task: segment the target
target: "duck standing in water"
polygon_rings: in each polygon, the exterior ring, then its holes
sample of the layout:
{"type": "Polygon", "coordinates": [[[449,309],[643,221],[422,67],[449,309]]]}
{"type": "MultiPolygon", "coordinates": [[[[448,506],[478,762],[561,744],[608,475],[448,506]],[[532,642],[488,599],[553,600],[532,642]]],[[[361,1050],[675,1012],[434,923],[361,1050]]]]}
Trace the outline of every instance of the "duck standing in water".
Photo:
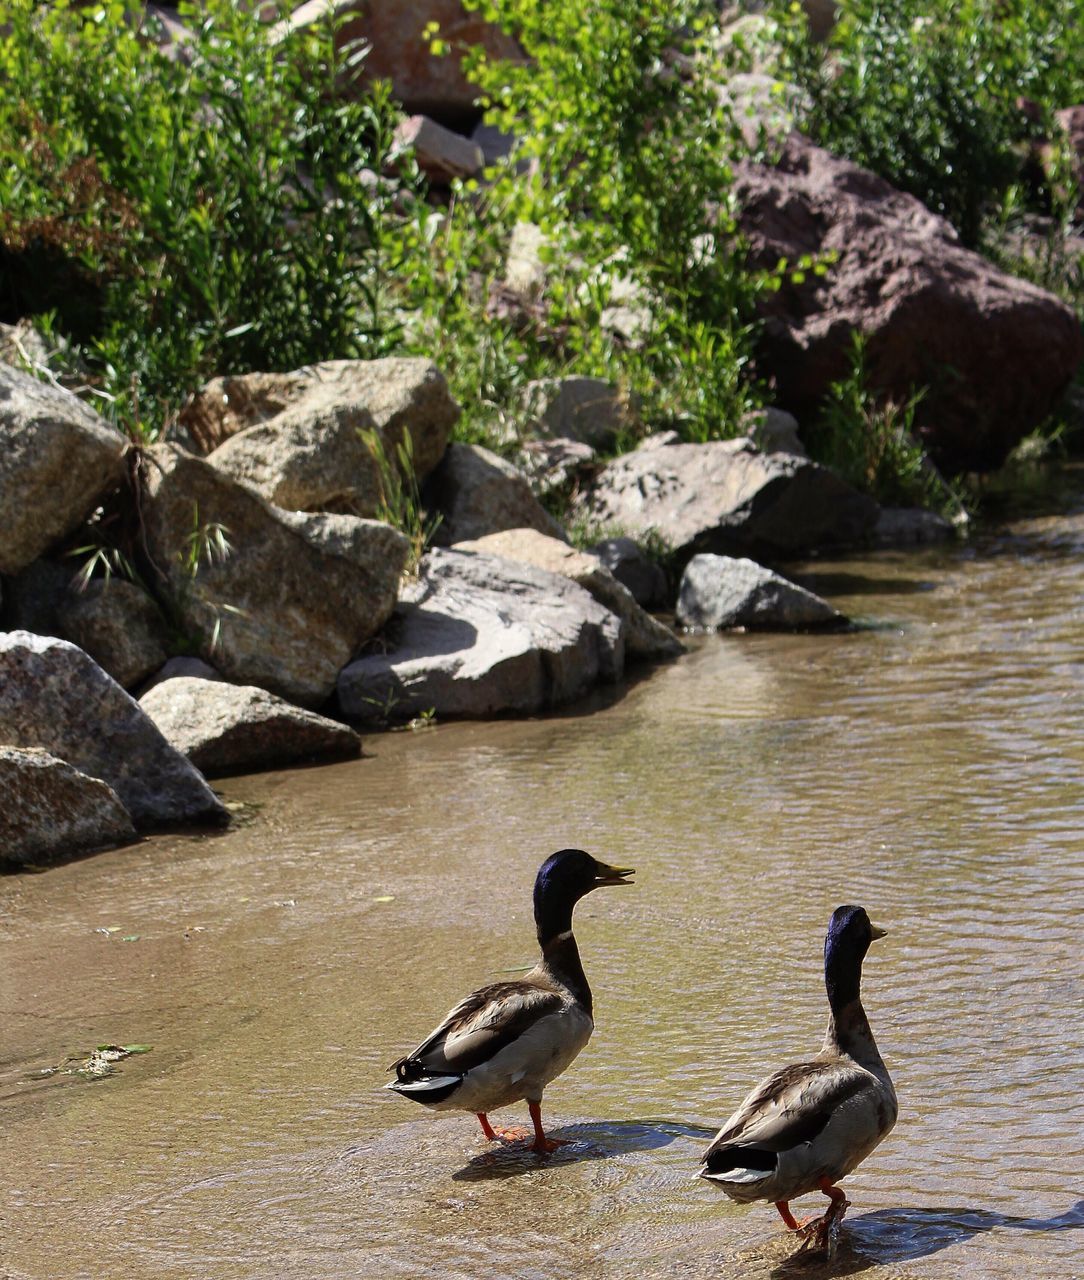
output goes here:
{"type": "Polygon", "coordinates": [[[493,1129],[487,1113],[523,1099],[527,1100],[534,1131],[533,1150],[544,1155],[563,1143],[545,1136],[541,1118],[541,1098],[547,1084],[565,1071],[585,1045],[593,1030],[592,997],[572,930],[572,912],[577,901],[599,887],[629,884],[634,871],[605,865],[579,849],[564,849],[551,856],[538,871],[534,889],[534,911],[541,961],[520,980],[494,983],[469,994],[418,1047],[392,1065],[397,1077],[387,1088],[435,1110],[455,1109],[475,1112],[488,1139],[530,1137],[529,1131],[493,1129]]]}
{"type": "Polygon", "coordinates": [[[807,1241],[832,1251],[839,1224],[849,1203],[837,1183],[861,1163],[891,1131],[899,1112],[894,1088],[871,1031],[860,997],[862,962],[871,943],[886,932],[873,926],[861,906],[840,906],[831,917],[825,943],[825,977],[831,1013],[823,1048],[811,1061],[782,1068],[755,1087],[720,1131],[706,1152],[698,1175],[720,1186],[731,1199],[744,1203],[756,1200],[772,1201],[789,1229],[806,1233],[807,1241]],[[831,1199],[824,1217],[799,1225],[790,1211],[789,1200],[818,1189],[831,1199]]]}

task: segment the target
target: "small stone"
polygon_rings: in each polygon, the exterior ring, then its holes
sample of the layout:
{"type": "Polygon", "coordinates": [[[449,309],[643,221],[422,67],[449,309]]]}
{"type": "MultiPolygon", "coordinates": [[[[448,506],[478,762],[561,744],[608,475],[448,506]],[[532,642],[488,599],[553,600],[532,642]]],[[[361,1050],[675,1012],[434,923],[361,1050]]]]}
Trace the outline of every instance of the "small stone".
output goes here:
{"type": "Polygon", "coordinates": [[[846,619],[826,601],[749,559],[706,554],[693,556],[686,567],[680,587],[677,608],[677,620],[689,629],[706,630],[741,627],[781,630],[801,630],[845,625],[846,619]]]}

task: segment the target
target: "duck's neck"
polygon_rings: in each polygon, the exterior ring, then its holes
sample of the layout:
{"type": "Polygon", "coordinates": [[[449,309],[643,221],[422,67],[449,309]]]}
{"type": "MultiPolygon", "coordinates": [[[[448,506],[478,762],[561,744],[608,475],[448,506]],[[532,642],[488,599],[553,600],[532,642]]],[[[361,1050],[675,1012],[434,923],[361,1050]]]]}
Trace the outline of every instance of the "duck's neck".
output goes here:
{"type": "Polygon", "coordinates": [[[591,1016],[593,1012],[593,997],[581,961],[577,944],[570,927],[544,941],[540,935],[539,941],[542,951],[542,963],[551,976],[567,989],[576,1001],[591,1016]]]}
{"type": "Polygon", "coordinates": [[[860,1065],[879,1075],[887,1075],[861,1000],[861,957],[834,957],[830,954],[826,958],[825,976],[830,1010],[830,1015],[823,1051],[847,1055],[860,1065]]]}
{"type": "Polygon", "coordinates": [[[574,903],[545,896],[535,899],[535,915],[538,940],[542,953],[542,963],[555,980],[569,990],[575,1000],[583,1006],[590,1016],[592,1009],[592,994],[583,969],[576,941],[572,929],[572,914],[574,903]]]}

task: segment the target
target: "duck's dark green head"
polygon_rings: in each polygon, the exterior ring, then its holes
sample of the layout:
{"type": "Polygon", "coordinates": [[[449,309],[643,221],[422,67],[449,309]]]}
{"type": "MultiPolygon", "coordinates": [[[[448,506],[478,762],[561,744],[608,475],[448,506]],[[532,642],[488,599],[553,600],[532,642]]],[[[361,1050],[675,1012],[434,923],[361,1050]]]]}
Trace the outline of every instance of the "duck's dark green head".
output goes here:
{"type": "Polygon", "coordinates": [[[554,854],[543,863],[537,875],[534,890],[534,911],[540,939],[545,940],[571,928],[572,911],[576,903],[587,894],[600,887],[630,884],[634,870],[610,866],[577,849],[564,849],[554,854]]]}
{"type": "Polygon", "coordinates": [[[834,1008],[843,1006],[859,996],[862,963],[871,943],[886,935],[886,931],[873,925],[864,909],[860,906],[844,905],[834,911],[829,923],[824,950],[826,983],[830,1002],[834,1008]]]}

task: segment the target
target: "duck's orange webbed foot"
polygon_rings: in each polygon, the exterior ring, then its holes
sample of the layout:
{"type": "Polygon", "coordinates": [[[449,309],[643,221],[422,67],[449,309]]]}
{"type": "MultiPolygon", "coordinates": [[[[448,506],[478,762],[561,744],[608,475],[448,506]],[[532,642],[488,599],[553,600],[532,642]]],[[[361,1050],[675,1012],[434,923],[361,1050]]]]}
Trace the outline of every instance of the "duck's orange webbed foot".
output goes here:
{"type": "Polygon", "coordinates": [[[511,1143],[528,1139],[532,1137],[532,1130],[522,1127],[495,1127],[490,1124],[486,1113],[476,1113],[486,1138],[491,1141],[499,1141],[511,1143]]]}
{"type": "Polygon", "coordinates": [[[531,1149],[538,1154],[550,1154],[561,1146],[568,1145],[571,1140],[550,1138],[545,1135],[542,1124],[540,1104],[531,1102],[528,1106],[534,1128],[534,1136],[535,1140],[531,1149]]]}
{"type": "Polygon", "coordinates": [[[805,1238],[800,1250],[824,1249],[829,1261],[835,1254],[841,1224],[846,1211],[850,1204],[841,1188],[835,1186],[826,1178],[820,1178],[819,1187],[830,1199],[830,1203],[824,1215],[803,1224],[799,1229],[805,1238]]]}

